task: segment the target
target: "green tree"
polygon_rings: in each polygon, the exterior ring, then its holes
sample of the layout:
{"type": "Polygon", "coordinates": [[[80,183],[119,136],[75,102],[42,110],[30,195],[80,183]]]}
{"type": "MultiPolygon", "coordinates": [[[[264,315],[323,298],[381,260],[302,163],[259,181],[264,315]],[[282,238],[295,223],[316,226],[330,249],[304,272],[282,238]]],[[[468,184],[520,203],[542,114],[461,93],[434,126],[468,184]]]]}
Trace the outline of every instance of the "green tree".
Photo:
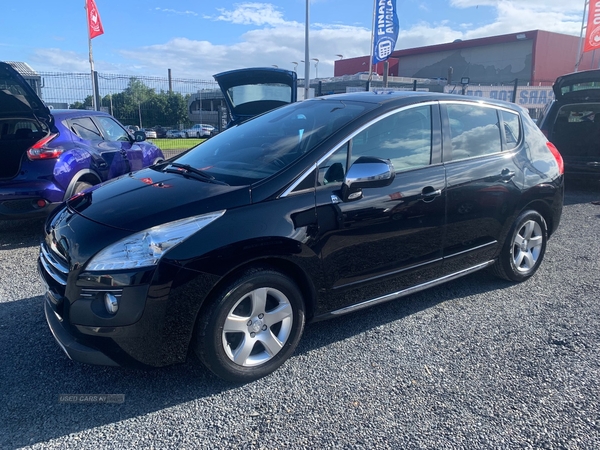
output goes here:
{"type": "Polygon", "coordinates": [[[84,103],[77,101],[69,105],[69,109],[91,109],[92,107],[92,96],[90,95],[85,98],[84,103]]]}

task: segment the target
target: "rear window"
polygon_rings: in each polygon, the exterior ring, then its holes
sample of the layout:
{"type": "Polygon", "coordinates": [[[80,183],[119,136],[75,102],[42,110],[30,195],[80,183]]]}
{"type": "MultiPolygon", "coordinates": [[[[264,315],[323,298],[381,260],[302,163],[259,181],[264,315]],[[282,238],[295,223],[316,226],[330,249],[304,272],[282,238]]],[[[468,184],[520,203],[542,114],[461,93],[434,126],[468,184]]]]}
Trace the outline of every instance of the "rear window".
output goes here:
{"type": "Polygon", "coordinates": [[[563,151],[588,141],[595,141],[597,136],[600,131],[600,103],[585,103],[581,104],[571,104],[562,106],[557,113],[556,119],[549,139],[563,151]]]}
{"type": "Polygon", "coordinates": [[[235,86],[227,90],[227,94],[231,101],[234,108],[236,108],[240,105],[260,101],[274,101],[284,103],[289,103],[291,99],[291,89],[290,85],[274,83],[272,84],[255,84],[235,86]]]}
{"type": "Polygon", "coordinates": [[[600,90],[600,82],[592,82],[579,83],[567,86],[563,86],[561,89],[561,94],[566,94],[570,92],[573,92],[587,90],[600,90]]]}

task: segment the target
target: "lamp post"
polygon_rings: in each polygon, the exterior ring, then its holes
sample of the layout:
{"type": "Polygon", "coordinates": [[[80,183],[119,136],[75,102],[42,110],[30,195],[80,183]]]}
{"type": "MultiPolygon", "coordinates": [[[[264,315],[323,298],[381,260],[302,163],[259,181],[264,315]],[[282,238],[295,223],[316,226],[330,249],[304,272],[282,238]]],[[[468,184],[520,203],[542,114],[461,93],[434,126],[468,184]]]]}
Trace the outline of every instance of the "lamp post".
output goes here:
{"type": "Polygon", "coordinates": [[[309,62],[310,58],[309,53],[309,16],[310,18],[309,9],[310,1],[306,0],[306,6],[305,41],[305,61],[307,62],[305,65],[304,99],[308,99],[309,95],[310,83],[310,67],[309,62]]]}
{"type": "Polygon", "coordinates": [[[340,60],[343,59],[343,55],[341,54],[337,54],[334,56],[337,56],[340,60]]]}
{"type": "Polygon", "coordinates": [[[315,67],[316,73],[315,78],[318,79],[318,67],[319,59],[315,58],[310,59],[313,61],[315,61],[315,67]]]}
{"type": "Polygon", "coordinates": [[[294,64],[294,68],[293,69],[295,73],[298,65],[298,62],[293,61],[293,62],[290,63],[294,64]]]}

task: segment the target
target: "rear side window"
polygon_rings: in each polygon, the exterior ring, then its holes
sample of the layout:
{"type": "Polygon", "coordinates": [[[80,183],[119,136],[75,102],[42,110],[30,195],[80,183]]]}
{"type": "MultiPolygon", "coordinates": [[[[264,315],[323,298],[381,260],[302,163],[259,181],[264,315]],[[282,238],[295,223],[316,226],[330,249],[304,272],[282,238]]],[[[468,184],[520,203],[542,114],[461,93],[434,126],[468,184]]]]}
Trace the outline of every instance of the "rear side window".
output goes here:
{"type": "Polygon", "coordinates": [[[92,120],[88,117],[81,117],[81,118],[70,119],[71,127],[72,131],[77,135],[83,139],[88,140],[94,141],[103,140],[100,132],[92,120]]]}
{"type": "Polygon", "coordinates": [[[505,138],[505,150],[509,150],[515,148],[519,144],[521,137],[521,132],[520,117],[518,113],[514,113],[503,110],[504,111],[500,111],[500,116],[502,120],[503,127],[505,138]]]}
{"type": "Polygon", "coordinates": [[[446,106],[449,123],[451,142],[451,160],[457,160],[497,153],[501,152],[502,148],[499,124],[498,111],[494,108],[485,107],[477,105],[465,104],[450,104],[446,106]]]}

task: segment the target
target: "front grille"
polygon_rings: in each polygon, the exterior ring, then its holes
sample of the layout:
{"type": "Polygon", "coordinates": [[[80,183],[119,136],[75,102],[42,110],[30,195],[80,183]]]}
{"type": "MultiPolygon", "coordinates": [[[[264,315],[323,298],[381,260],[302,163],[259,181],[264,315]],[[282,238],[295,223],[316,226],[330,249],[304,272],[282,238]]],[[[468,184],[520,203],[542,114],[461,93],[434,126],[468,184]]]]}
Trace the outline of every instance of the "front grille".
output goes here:
{"type": "Polygon", "coordinates": [[[69,269],[67,263],[58,255],[51,250],[48,249],[45,243],[42,243],[40,247],[40,262],[46,273],[50,278],[63,287],[66,286],[69,269]]]}

